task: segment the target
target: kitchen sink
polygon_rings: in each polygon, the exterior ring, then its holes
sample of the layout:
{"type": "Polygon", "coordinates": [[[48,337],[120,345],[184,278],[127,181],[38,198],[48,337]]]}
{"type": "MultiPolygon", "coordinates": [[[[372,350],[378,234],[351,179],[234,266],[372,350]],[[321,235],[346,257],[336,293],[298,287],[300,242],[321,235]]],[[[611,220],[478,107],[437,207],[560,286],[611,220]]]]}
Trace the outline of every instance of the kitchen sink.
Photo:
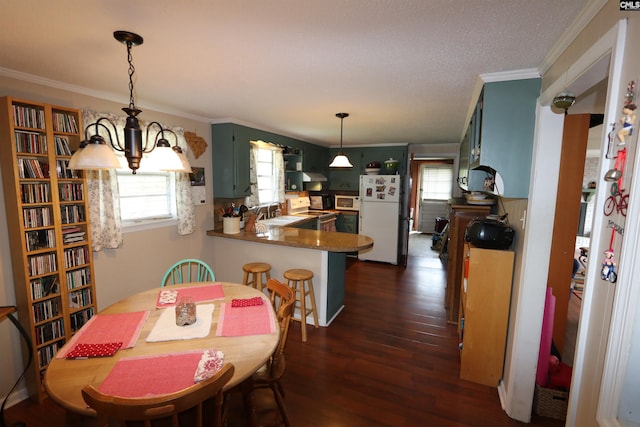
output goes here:
{"type": "Polygon", "coordinates": [[[259,222],[264,224],[268,226],[285,226],[297,222],[305,220],[307,218],[300,216],[285,215],[273,218],[260,220],[259,222]]]}

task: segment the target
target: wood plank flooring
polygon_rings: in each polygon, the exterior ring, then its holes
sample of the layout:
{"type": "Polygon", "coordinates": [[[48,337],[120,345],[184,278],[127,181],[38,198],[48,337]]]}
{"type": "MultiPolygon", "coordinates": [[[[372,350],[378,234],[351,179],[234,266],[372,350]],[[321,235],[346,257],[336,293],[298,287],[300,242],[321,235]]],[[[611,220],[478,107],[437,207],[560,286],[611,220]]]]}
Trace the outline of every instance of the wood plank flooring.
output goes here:
{"type": "MultiPolygon", "coordinates": [[[[293,321],[286,349],[287,367],[283,382],[286,393],[285,398],[292,427],[408,426],[460,427],[545,426],[563,426],[565,422],[534,416],[531,424],[520,423],[509,418],[500,407],[497,389],[459,380],[459,357],[456,327],[447,324],[443,306],[445,271],[434,251],[434,256],[410,257],[408,268],[370,262],[362,262],[349,258],[344,309],[328,328],[307,327],[308,341],[301,343],[299,323],[293,321]]],[[[27,421],[28,427],[47,426],[63,426],[62,411],[49,401],[42,405],[23,402],[7,410],[8,426],[17,420],[27,421]]],[[[259,419],[263,426],[279,426],[276,408],[268,390],[256,393],[259,419]]],[[[239,397],[233,396],[229,427],[242,426],[239,397]]]]}

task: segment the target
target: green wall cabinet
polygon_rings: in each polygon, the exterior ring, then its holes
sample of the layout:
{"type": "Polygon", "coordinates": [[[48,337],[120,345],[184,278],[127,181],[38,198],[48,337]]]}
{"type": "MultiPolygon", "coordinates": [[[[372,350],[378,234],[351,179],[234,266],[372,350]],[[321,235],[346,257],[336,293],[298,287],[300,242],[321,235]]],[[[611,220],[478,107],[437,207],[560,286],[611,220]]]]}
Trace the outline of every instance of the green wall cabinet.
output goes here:
{"type": "MultiPolygon", "coordinates": [[[[383,147],[373,147],[343,148],[343,152],[347,156],[354,167],[349,169],[329,169],[329,190],[359,192],[359,176],[366,174],[365,169],[368,164],[376,161],[380,163],[382,168],[384,168],[384,161],[392,158],[399,161],[398,174],[403,175],[407,173],[406,168],[408,152],[408,146],[387,146],[383,147]]],[[[340,149],[330,149],[330,160],[331,162],[340,149]]],[[[381,174],[385,171],[381,170],[381,174]]]]}
{"type": "Polygon", "coordinates": [[[468,141],[463,140],[461,144],[461,165],[459,179],[463,180],[464,176],[466,159],[468,159],[468,174],[464,188],[470,191],[483,190],[483,182],[487,172],[497,171],[502,178],[504,186],[499,195],[511,198],[524,198],[528,197],[535,123],[536,101],[540,93],[541,82],[539,78],[485,83],[465,137],[468,141]]]}
{"type": "Polygon", "coordinates": [[[214,198],[238,198],[250,195],[250,138],[246,128],[229,123],[212,125],[213,164],[214,186],[214,198]]]}

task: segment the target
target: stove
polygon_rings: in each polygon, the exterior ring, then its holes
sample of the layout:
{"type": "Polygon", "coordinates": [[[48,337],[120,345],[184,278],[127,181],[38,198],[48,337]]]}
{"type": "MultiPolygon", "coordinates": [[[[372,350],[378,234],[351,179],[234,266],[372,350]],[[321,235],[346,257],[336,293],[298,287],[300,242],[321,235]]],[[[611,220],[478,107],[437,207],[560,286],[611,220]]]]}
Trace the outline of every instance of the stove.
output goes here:
{"type": "Polygon", "coordinates": [[[287,199],[288,205],[288,215],[304,215],[315,216],[317,219],[317,224],[316,229],[322,231],[336,231],[335,224],[337,217],[335,212],[319,210],[310,210],[310,201],[309,197],[299,197],[295,198],[287,199]]]}

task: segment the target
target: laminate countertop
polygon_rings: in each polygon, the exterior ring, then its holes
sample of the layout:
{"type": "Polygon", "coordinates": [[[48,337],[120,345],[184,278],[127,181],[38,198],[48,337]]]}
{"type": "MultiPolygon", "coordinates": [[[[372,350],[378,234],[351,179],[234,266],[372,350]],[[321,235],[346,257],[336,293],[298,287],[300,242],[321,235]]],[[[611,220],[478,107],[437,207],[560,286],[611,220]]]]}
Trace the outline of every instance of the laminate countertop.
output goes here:
{"type": "Polygon", "coordinates": [[[302,229],[291,227],[281,227],[275,226],[269,228],[268,234],[262,237],[258,236],[254,233],[242,230],[236,234],[226,234],[222,232],[222,227],[207,231],[207,235],[215,237],[219,237],[237,240],[309,249],[313,249],[334,252],[354,252],[360,250],[371,248],[374,244],[373,239],[367,236],[357,234],[340,232],[332,232],[302,229]]]}

